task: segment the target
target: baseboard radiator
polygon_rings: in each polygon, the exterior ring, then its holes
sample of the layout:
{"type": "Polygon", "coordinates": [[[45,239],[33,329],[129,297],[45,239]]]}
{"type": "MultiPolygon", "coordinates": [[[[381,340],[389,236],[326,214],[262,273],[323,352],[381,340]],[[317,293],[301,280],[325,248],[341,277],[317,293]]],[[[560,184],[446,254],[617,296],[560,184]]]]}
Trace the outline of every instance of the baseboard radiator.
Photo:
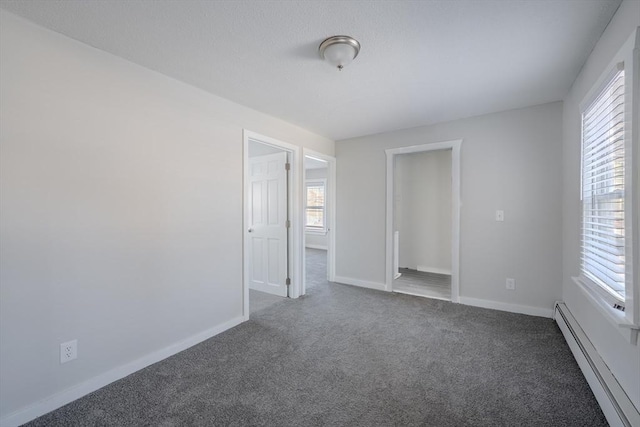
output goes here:
{"type": "Polygon", "coordinates": [[[554,317],[566,340],[574,356],[608,421],[611,426],[635,427],[640,426],[640,414],[609,369],[567,307],[565,303],[559,302],[555,304],[554,317]]]}

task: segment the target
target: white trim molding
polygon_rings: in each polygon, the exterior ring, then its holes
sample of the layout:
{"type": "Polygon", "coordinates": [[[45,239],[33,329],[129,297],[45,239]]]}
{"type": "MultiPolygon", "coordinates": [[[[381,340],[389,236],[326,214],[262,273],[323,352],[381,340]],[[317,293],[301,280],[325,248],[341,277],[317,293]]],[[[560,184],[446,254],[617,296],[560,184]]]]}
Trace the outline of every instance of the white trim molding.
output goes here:
{"type": "Polygon", "coordinates": [[[373,282],[369,281],[352,278],[339,276],[336,276],[334,282],[341,284],[349,285],[354,286],[371,289],[383,291],[387,291],[387,288],[384,283],[373,282]]]}
{"type": "Polygon", "coordinates": [[[459,303],[466,305],[497,310],[540,317],[551,318],[553,317],[553,310],[545,308],[515,304],[467,297],[460,297],[459,303]]]}
{"type": "Polygon", "coordinates": [[[304,240],[301,207],[303,167],[303,163],[301,159],[301,148],[297,146],[266,136],[244,129],[243,134],[243,245],[243,316],[249,318],[249,240],[248,233],[249,215],[247,202],[249,191],[249,140],[287,151],[290,155],[289,160],[291,168],[289,195],[289,214],[291,222],[291,232],[289,238],[290,249],[289,256],[291,284],[287,294],[291,298],[297,298],[302,294],[303,281],[299,278],[303,278],[302,253],[304,249],[303,244],[304,240]]]}
{"type": "MultiPolygon", "coordinates": [[[[337,166],[335,157],[314,151],[303,147],[303,155],[327,162],[326,192],[325,203],[325,214],[326,212],[325,224],[327,243],[326,247],[318,247],[306,244],[306,236],[303,232],[303,247],[322,249],[327,250],[327,279],[332,282],[336,280],[335,274],[336,256],[335,238],[336,234],[336,172],[337,166]]],[[[306,279],[306,268],[304,261],[301,266],[303,282],[306,279]]],[[[303,164],[302,171],[302,181],[306,182],[306,171],[303,164]]],[[[302,209],[300,221],[304,224],[304,209],[302,209]]],[[[302,285],[302,294],[306,293],[306,284],[302,285]]],[[[301,203],[307,203],[305,198],[301,203]]],[[[303,261],[306,258],[302,257],[303,261]]]]}
{"type": "Polygon", "coordinates": [[[624,312],[616,309],[591,286],[598,286],[583,282],[580,277],[571,277],[574,283],[592,304],[624,337],[631,345],[637,345],[638,341],[638,335],[640,331],[640,325],[632,323],[626,316],[624,312]]]}
{"type": "Polygon", "coordinates": [[[386,168],[386,280],[385,289],[392,292],[394,275],[393,265],[394,249],[394,185],[395,155],[406,154],[440,150],[452,150],[452,199],[451,262],[451,301],[455,303],[460,302],[459,280],[460,254],[460,218],[461,196],[461,151],[462,139],[454,140],[390,149],[385,150],[387,159],[386,168]]]}
{"type": "MultiPolygon", "coordinates": [[[[625,121],[624,142],[625,170],[624,174],[625,190],[624,198],[625,250],[625,299],[621,304],[626,309],[622,315],[610,307],[612,299],[598,291],[597,284],[591,285],[589,279],[584,277],[581,266],[572,280],[596,308],[611,323],[619,330],[632,345],[638,345],[638,336],[640,329],[640,270],[640,234],[638,230],[640,223],[640,200],[638,188],[640,172],[640,108],[640,55],[640,27],[636,27],[631,34],[606,67],[579,105],[581,114],[596,99],[615,71],[622,65],[625,71],[624,106],[625,121]]],[[[584,215],[580,207],[580,219],[584,215]]],[[[582,182],[579,189],[582,191],[582,182]]]]}
{"type": "Polygon", "coordinates": [[[243,317],[237,317],[223,323],[142,357],[133,361],[110,370],[72,387],[64,390],[8,415],[0,420],[0,427],[12,427],[21,425],[54,410],[142,369],[176,354],[217,335],[238,325],[247,320],[243,317]]]}

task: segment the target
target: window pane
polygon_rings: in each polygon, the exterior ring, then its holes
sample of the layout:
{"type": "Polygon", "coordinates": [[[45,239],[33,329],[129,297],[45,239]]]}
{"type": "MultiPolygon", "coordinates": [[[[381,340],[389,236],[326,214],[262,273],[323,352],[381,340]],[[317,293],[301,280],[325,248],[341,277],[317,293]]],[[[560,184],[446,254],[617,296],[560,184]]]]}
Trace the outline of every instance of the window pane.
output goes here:
{"type": "Polygon", "coordinates": [[[312,229],[317,229],[323,231],[325,227],[324,211],[325,197],[325,185],[323,181],[318,182],[308,181],[306,187],[306,205],[305,226],[312,229]]]}
{"type": "Polygon", "coordinates": [[[625,294],[625,223],[624,212],[625,198],[624,91],[624,71],[620,69],[598,97],[583,114],[582,169],[582,242],[581,247],[582,273],[618,299],[624,302],[625,294]]]}
{"type": "Polygon", "coordinates": [[[306,214],[306,227],[313,227],[324,228],[324,213],[322,209],[307,209],[306,214]]]}
{"type": "Polygon", "coordinates": [[[320,207],[324,206],[324,186],[320,185],[308,185],[307,188],[307,207],[320,207]]]}

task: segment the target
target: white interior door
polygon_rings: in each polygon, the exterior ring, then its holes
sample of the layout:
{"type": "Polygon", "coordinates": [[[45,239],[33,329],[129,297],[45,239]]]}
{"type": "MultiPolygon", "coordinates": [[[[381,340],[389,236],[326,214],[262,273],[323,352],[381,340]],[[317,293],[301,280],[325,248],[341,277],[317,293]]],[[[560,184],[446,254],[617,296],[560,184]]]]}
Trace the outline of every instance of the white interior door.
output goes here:
{"type": "Polygon", "coordinates": [[[256,290],[286,297],[287,293],[287,264],[288,260],[287,229],[287,153],[284,152],[256,157],[249,158],[249,227],[247,231],[249,235],[249,287],[256,290]]]}

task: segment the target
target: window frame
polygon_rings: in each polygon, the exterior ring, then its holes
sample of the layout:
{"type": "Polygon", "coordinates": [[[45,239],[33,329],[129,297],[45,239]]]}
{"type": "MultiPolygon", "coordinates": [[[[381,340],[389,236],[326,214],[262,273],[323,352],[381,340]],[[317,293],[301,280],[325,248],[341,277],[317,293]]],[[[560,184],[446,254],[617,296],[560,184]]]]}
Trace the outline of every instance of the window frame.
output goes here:
{"type": "MultiPolygon", "coordinates": [[[[582,256],[580,260],[580,269],[579,276],[580,280],[586,284],[612,307],[617,306],[626,308],[626,291],[629,279],[627,272],[629,270],[627,260],[631,259],[630,246],[626,242],[629,236],[627,224],[628,204],[628,199],[631,195],[628,187],[633,184],[627,180],[628,160],[625,153],[624,162],[624,212],[625,228],[624,226],[625,249],[624,253],[625,259],[625,297],[623,298],[610,286],[594,274],[584,270],[582,256]]],[[[597,89],[590,99],[588,103],[583,102],[580,109],[581,117],[581,148],[580,155],[581,159],[580,178],[580,220],[581,226],[580,241],[581,253],[583,244],[584,205],[584,201],[585,185],[584,181],[585,139],[584,117],[614,81],[620,72],[624,72],[624,63],[619,61],[606,75],[603,81],[596,87],[597,89]]],[[[623,118],[624,128],[623,144],[626,154],[627,146],[629,140],[626,133],[627,129],[627,118],[623,118]]],[[[623,76],[625,92],[626,92],[627,76],[626,71],[623,76]]],[[[627,101],[626,96],[623,105],[625,107],[624,114],[626,116],[627,101]]],[[[593,197],[597,203],[602,199],[596,195],[593,197]]]]}
{"type": "Polygon", "coordinates": [[[617,67],[622,63],[625,70],[624,142],[625,152],[625,170],[624,175],[625,183],[624,204],[625,226],[625,289],[624,312],[613,307],[620,302],[599,285],[582,273],[582,257],[581,253],[583,212],[582,193],[583,189],[582,160],[582,137],[580,143],[579,157],[580,161],[579,202],[579,235],[577,243],[578,275],[572,279],[606,319],[618,326],[618,330],[632,343],[637,343],[638,334],[640,329],[640,289],[638,281],[640,264],[639,260],[640,244],[638,235],[640,206],[638,193],[640,189],[638,169],[640,162],[639,136],[640,132],[639,106],[640,96],[640,79],[637,74],[640,67],[640,32],[636,28],[595,83],[579,105],[581,133],[583,124],[582,115],[600,95],[617,71],[617,67]]]}
{"type": "Polygon", "coordinates": [[[305,189],[304,198],[305,202],[304,211],[304,219],[305,233],[312,234],[322,235],[326,235],[327,231],[327,220],[326,216],[327,208],[327,178],[318,178],[316,179],[309,179],[305,180],[305,184],[304,189],[305,189]],[[307,225],[307,212],[309,208],[316,209],[316,207],[308,207],[307,202],[308,188],[311,186],[318,186],[318,184],[321,184],[324,190],[324,202],[322,207],[323,223],[322,227],[315,226],[311,226],[307,225]]]}

